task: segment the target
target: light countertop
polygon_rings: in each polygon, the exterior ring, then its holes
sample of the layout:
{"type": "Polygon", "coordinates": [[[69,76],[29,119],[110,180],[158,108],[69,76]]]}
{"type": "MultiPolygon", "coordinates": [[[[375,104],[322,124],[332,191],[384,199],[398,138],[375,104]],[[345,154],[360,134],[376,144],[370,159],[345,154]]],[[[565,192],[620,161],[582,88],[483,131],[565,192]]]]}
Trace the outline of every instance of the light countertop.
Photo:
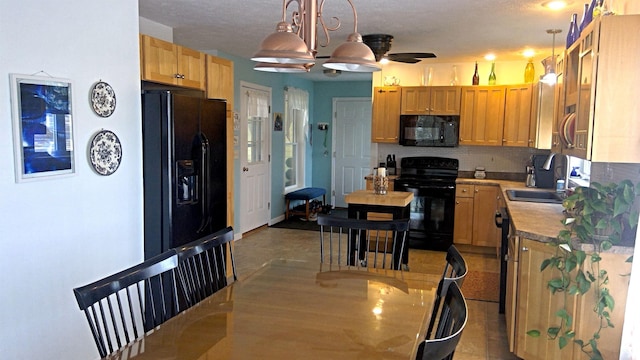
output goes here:
{"type": "MultiPolygon", "coordinates": [[[[542,242],[550,242],[554,240],[560,231],[564,229],[562,221],[565,217],[562,204],[539,203],[518,201],[510,201],[506,194],[506,190],[513,189],[522,189],[542,191],[550,191],[553,189],[548,189],[526,188],[524,182],[490,179],[458,178],[456,183],[461,184],[486,185],[496,185],[500,187],[513,227],[517,236],[542,242]]],[[[615,246],[607,252],[618,253],[633,253],[633,248],[629,247],[615,246]]]]}

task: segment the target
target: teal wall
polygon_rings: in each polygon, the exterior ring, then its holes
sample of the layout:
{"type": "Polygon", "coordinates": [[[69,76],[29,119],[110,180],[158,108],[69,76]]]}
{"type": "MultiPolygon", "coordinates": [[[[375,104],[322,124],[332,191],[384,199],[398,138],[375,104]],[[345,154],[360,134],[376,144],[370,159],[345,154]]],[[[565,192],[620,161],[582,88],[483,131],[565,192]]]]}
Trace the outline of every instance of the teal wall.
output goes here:
{"type": "MultiPolygon", "coordinates": [[[[331,189],[331,156],[324,156],[324,132],[317,129],[317,122],[325,122],[331,124],[332,120],[333,97],[371,97],[372,81],[345,82],[341,81],[325,81],[315,82],[297,77],[295,75],[263,72],[253,70],[255,62],[219,52],[218,56],[232,60],[234,64],[234,111],[239,113],[241,104],[240,82],[247,82],[271,88],[272,94],[272,113],[277,112],[284,113],[284,88],[293,87],[305,90],[309,93],[309,118],[312,140],[312,144],[307,144],[306,155],[305,182],[306,186],[322,187],[327,189],[327,200],[331,189]]],[[[284,193],[284,131],[275,132],[271,126],[271,219],[275,219],[284,214],[285,210],[284,193]]],[[[235,213],[234,228],[239,229],[240,201],[240,159],[234,159],[234,203],[235,213]]],[[[331,128],[329,128],[327,142],[328,148],[331,155],[331,128]]],[[[234,135],[239,136],[238,131],[234,135]]]]}

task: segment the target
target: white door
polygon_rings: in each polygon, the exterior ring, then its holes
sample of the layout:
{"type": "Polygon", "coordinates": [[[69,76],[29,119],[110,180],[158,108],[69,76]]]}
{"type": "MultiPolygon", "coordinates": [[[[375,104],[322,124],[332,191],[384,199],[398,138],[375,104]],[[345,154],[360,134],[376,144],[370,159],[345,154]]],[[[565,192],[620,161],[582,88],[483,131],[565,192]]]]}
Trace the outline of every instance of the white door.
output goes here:
{"type": "Polygon", "coordinates": [[[370,165],[371,161],[371,115],[372,107],[371,98],[336,98],[333,102],[333,110],[334,116],[332,130],[334,157],[334,162],[332,170],[332,185],[334,192],[332,201],[335,207],[347,207],[343,196],[356,190],[365,189],[365,176],[371,173],[370,165]]]}
{"type": "Polygon", "coordinates": [[[270,135],[270,125],[271,89],[257,85],[245,83],[241,83],[240,146],[241,181],[240,187],[241,199],[241,209],[240,226],[243,233],[254,229],[268,223],[270,215],[270,155],[269,151],[270,135]]]}

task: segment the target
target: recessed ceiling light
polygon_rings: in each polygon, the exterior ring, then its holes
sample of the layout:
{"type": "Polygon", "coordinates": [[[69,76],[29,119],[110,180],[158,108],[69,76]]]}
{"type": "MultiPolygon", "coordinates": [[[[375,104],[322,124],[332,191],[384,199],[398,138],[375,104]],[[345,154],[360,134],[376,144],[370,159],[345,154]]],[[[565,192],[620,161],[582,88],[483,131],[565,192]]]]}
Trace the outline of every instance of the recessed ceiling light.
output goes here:
{"type": "Polygon", "coordinates": [[[496,59],[496,55],[492,53],[488,53],[490,54],[486,54],[484,58],[488,61],[492,61],[496,59]]]}
{"type": "Polygon", "coordinates": [[[535,55],[535,51],[532,49],[525,49],[522,54],[526,58],[531,58],[535,55]]]}
{"type": "Polygon", "coordinates": [[[556,11],[564,8],[567,6],[567,2],[562,0],[550,0],[552,1],[547,1],[543,3],[542,4],[543,7],[556,11]]]}

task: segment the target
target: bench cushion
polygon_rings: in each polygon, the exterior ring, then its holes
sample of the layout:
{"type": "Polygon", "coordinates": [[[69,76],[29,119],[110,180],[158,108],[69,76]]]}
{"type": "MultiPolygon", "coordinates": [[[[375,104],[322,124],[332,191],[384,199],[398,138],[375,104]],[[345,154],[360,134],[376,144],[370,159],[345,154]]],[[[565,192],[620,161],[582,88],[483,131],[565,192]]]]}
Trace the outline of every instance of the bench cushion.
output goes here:
{"type": "Polygon", "coordinates": [[[285,195],[285,199],[292,200],[310,200],[315,198],[326,194],[325,188],[310,187],[291,192],[285,195]]]}

